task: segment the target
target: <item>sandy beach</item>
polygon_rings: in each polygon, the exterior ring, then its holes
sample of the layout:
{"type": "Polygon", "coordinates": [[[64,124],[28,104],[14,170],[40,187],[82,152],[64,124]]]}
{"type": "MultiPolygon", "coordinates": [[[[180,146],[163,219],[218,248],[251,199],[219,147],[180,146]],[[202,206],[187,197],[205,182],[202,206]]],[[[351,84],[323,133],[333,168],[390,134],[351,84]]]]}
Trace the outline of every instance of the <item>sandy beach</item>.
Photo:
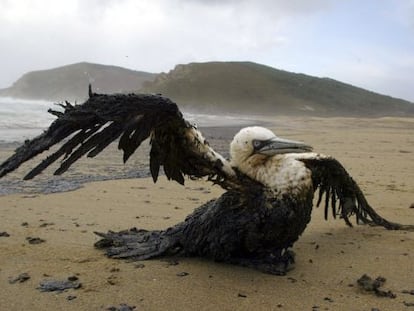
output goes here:
{"type": "MultiPolygon", "coordinates": [[[[49,170],[35,181],[25,183],[20,181],[27,167],[33,166],[36,161],[30,162],[17,171],[1,180],[4,194],[0,196],[0,267],[0,310],[112,310],[128,310],[127,306],[140,310],[405,310],[414,309],[414,232],[388,231],[382,228],[363,226],[347,227],[341,219],[325,221],[322,209],[315,209],[310,224],[293,249],[296,253],[296,268],[283,277],[264,274],[255,270],[214,262],[199,258],[168,258],[137,262],[109,259],[92,245],[99,239],[93,231],[121,230],[133,227],[148,229],[164,229],[182,220],[196,207],[222,193],[220,188],[204,181],[187,181],[184,187],[168,181],[162,175],[156,185],[147,177],[130,179],[125,177],[144,176],[148,160],[148,147],[144,146],[124,167],[120,152],[113,146],[97,159],[82,160],[68,174],[67,180],[53,179],[49,170]],[[364,273],[372,277],[383,276],[386,280],[383,288],[396,294],[395,298],[379,297],[358,288],[357,281],[364,273]],[[60,292],[41,292],[38,288],[43,280],[65,280],[75,276],[81,287],[60,292]],[[77,179],[74,191],[59,192],[59,183],[72,179],[77,179]],[[13,280],[25,272],[30,278],[24,281],[13,280]],[[41,193],[49,187],[55,187],[56,193],[41,193]],[[93,182],[93,175],[109,180],[93,182]]],[[[276,119],[262,117],[263,122],[269,123],[279,136],[304,141],[314,146],[315,151],[332,155],[339,160],[362,188],[368,200],[378,213],[390,220],[414,225],[414,118],[382,118],[378,119],[285,117],[276,119]]],[[[213,147],[224,154],[237,127],[209,129],[207,136],[213,147]]],[[[0,163],[10,156],[15,146],[0,147],[0,163]]]]}

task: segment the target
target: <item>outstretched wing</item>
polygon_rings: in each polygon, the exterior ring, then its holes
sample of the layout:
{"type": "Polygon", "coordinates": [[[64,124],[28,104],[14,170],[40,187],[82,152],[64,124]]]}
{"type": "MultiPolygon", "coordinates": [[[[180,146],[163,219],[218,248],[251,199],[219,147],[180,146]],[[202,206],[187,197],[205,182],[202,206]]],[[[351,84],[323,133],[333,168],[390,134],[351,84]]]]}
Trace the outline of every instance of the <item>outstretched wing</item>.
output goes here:
{"type": "Polygon", "coordinates": [[[379,215],[375,211],[368,203],[362,191],[345,169],[336,159],[328,156],[319,155],[315,157],[299,159],[312,171],[312,179],[315,192],[319,188],[319,194],[317,202],[317,207],[324,199],[325,218],[327,220],[330,208],[334,218],[339,215],[350,227],[352,225],[349,219],[352,215],[356,215],[357,223],[361,222],[366,224],[382,226],[391,230],[414,230],[414,225],[406,225],[390,222],[379,215]]]}
{"type": "Polygon", "coordinates": [[[26,175],[24,179],[31,179],[40,173],[55,161],[62,158],[61,164],[54,174],[58,175],[63,173],[75,162],[83,156],[94,157],[112,142],[119,139],[118,147],[123,151],[123,159],[125,163],[145,139],[151,136],[150,171],[155,182],[159,173],[160,166],[163,166],[167,178],[184,184],[184,174],[194,178],[206,176],[211,180],[227,189],[232,188],[236,189],[241,186],[238,177],[238,173],[234,171],[227,160],[213,150],[197,129],[184,119],[176,104],[167,98],[157,95],[131,94],[125,95],[121,94],[109,95],[95,94],[90,91],[89,98],[86,102],[80,105],[73,105],[67,102],[60,105],[65,111],[48,110],[58,117],[44,133],[33,139],[27,141],[8,159],[0,167],[0,177],[16,169],[24,162],[34,157],[57,143],[62,142],[58,150],[47,157],[26,175]]]}

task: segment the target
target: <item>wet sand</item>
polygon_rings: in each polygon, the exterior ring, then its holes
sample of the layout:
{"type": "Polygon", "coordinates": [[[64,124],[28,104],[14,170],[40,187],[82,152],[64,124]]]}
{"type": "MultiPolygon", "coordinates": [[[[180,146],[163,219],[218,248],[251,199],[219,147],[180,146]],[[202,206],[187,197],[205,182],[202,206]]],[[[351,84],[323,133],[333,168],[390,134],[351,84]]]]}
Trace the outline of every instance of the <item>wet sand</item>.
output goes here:
{"type": "MultiPolygon", "coordinates": [[[[414,296],[401,291],[414,291],[414,233],[361,226],[349,228],[340,220],[324,221],[322,209],[315,209],[311,223],[294,247],[297,257],[296,268],[284,277],[268,275],[250,269],[217,263],[198,258],[158,259],[140,262],[131,262],[109,259],[92,246],[98,239],[92,231],[120,230],[132,227],[151,229],[162,229],[179,222],[196,207],[222,193],[220,188],[203,181],[187,181],[185,188],[162,177],[155,186],[149,178],[111,180],[87,183],[75,191],[41,194],[35,182],[17,184],[14,192],[26,192],[0,196],[0,232],[7,232],[10,236],[0,236],[0,304],[2,310],[104,310],[111,306],[118,307],[123,303],[141,310],[370,310],[411,310],[407,304],[414,303],[414,296]],[[358,288],[356,281],[365,273],[373,277],[381,276],[387,279],[383,288],[396,293],[396,298],[379,297],[358,288]],[[61,292],[40,292],[37,288],[41,281],[49,279],[62,280],[75,275],[82,284],[81,288],[61,292]],[[25,272],[31,277],[26,282],[9,284],[10,280],[25,272]],[[42,238],[44,243],[30,244],[28,238],[42,238]]],[[[316,151],[333,155],[344,165],[364,191],[370,204],[381,214],[390,220],[414,224],[414,174],[414,119],[401,118],[362,119],[344,118],[262,118],[267,122],[272,122],[279,136],[305,141],[314,146],[316,151]]],[[[137,167],[145,173],[148,158],[145,148],[125,167],[121,162],[121,157],[114,146],[98,159],[81,161],[68,175],[68,180],[81,176],[100,176],[124,178],[137,167]]],[[[218,145],[218,150],[224,151],[236,127],[224,132],[222,128],[215,128],[207,135],[213,147],[218,145]]],[[[24,167],[4,180],[3,188],[19,180],[25,171],[24,167]]],[[[10,155],[14,146],[0,148],[0,162],[10,155]]],[[[38,180],[50,180],[51,170],[38,180]]],[[[49,183],[44,189],[60,183],[57,179],[54,184],[49,183]]]]}

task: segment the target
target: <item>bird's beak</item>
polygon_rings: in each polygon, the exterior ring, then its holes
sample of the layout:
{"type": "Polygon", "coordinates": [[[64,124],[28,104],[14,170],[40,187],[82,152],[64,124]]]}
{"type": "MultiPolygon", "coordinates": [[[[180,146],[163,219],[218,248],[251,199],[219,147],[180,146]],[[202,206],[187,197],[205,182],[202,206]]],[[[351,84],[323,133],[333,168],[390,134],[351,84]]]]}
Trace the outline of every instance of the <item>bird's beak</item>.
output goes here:
{"type": "Polygon", "coordinates": [[[275,137],[263,143],[261,147],[255,152],[266,155],[271,155],[289,153],[301,153],[308,152],[312,151],[312,147],[301,142],[275,137]]]}

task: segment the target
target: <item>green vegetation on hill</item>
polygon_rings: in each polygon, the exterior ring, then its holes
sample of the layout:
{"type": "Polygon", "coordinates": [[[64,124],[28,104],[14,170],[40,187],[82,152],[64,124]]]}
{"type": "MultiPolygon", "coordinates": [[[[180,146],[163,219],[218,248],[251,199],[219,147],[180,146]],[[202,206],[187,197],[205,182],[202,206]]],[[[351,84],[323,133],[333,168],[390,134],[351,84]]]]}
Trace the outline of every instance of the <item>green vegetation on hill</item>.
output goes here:
{"type": "Polygon", "coordinates": [[[184,110],[217,114],[221,112],[237,114],[261,114],[333,116],[414,116],[414,103],[376,93],[331,79],[314,77],[303,74],[297,74],[250,62],[220,62],[192,63],[185,65],[178,65],[168,73],[155,74],[131,70],[119,67],[94,64],[84,62],[52,69],[26,73],[9,88],[0,90],[0,96],[8,96],[20,98],[43,99],[55,101],[67,100],[80,102],[87,98],[88,84],[92,83],[93,91],[99,93],[126,93],[130,92],[153,93],[160,93],[172,99],[184,110]]]}
{"type": "Polygon", "coordinates": [[[210,62],[206,63],[193,63],[186,65],[177,65],[172,71],[158,75],[154,82],[146,83],[141,91],[159,93],[171,98],[187,109],[215,113],[219,111],[238,113],[252,113],[261,114],[266,113],[316,115],[327,115],[370,116],[414,114],[414,105],[406,101],[375,93],[327,78],[320,78],[279,70],[266,66],[250,62],[210,62]]]}
{"type": "Polygon", "coordinates": [[[82,62],[53,69],[29,72],[16,81],[10,88],[0,90],[0,95],[19,98],[42,99],[55,101],[74,100],[81,101],[87,98],[88,90],[88,84],[92,83],[94,91],[101,93],[116,93],[131,92],[140,88],[145,81],[149,81],[155,78],[155,74],[131,70],[119,67],[82,62]]]}

